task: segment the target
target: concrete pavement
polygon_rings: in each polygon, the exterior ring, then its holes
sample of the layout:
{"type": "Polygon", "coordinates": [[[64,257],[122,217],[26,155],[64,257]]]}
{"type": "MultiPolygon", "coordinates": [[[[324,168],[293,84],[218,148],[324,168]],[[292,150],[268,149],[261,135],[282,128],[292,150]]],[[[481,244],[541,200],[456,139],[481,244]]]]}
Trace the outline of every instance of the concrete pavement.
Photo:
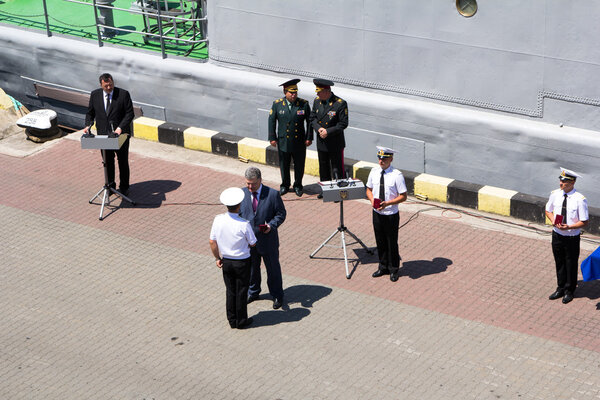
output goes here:
{"type": "MultiPolygon", "coordinates": [[[[399,282],[370,278],[377,262],[354,244],[350,255],[362,258],[350,280],[345,278],[341,249],[324,248],[314,260],[307,256],[338,226],[338,205],[319,202],[315,196],[284,196],[289,217],[280,230],[286,306],[273,311],[268,293],[248,307],[256,322],[249,330],[230,330],[225,317],[224,284],[208,248],[208,234],[214,215],[223,212],[217,196],[225,187],[242,185],[245,163],[157,143],[132,140],[130,196],[140,205],[117,208],[103,221],[98,221],[99,206],[87,202],[103,183],[99,152],[82,150],[73,134],[27,157],[0,156],[1,265],[0,270],[0,399],[239,399],[600,399],[600,284],[582,282],[573,302],[567,305],[547,300],[556,283],[547,227],[539,227],[538,233],[519,227],[515,219],[500,223],[417,203],[413,198],[402,207],[400,238],[400,250],[404,264],[399,282]]],[[[369,246],[374,246],[369,205],[361,201],[345,202],[346,225],[369,246]]],[[[279,187],[278,170],[260,165],[267,185],[279,187]]],[[[581,259],[598,246],[598,242],[584,242],[581,259]]]]}

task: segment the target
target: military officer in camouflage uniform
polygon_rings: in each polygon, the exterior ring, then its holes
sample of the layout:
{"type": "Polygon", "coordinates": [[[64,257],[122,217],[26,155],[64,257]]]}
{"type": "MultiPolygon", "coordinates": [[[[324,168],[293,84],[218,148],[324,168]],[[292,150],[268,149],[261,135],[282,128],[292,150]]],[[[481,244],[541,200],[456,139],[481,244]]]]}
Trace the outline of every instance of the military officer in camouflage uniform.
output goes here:
{"type": "Polygon", "coordinates": [[[271,145],[278,148],[279,162],[282,181],[279,194],[284,195],[290,190],[290,165],[292,158],[294,163],[294,182],[293,187],[297,196],[302,196],[303,192],[302,180],[304,173],[306,149],[312,142],[313,134],[309,124],[310,108],[308,101],[298,97],[298,89],[297,84],[301,79],[293,79],[279,85],[283,87],[284,97],[274,101],[269,114],[269,140],[271,145]]]}
{"type": "Polygon", "coordinates": [[[320,180],[323,181],[331,180],[337,176],[340,179],[345,177],[343,152],[345,147],[344,129],[348,126],[348,107],[346,101],[338,97],[330,90],[334,83],[325,79],[313,79],[316,89],[317,97],[314,102],[310,118],[311,125],[317,135],[317,146],[319,165],[320,180]]]}

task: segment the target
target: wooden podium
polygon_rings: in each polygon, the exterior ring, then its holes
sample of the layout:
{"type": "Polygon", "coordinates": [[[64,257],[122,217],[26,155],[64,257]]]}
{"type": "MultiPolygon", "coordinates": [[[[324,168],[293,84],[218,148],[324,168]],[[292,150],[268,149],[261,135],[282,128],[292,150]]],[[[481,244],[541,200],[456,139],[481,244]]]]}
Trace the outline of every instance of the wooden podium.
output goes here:
{"type": "Polygon", "coordinates": [[[112,193],[127,201],[135,206],[136,203],[110,185],[108,178],[106,159],[106,150],[119,150],[120,148],[127,139],[128,135],[126,134],[94,135],[90,133],[82,135],[81,139],[81,149],[97,149],[101,150],[105,181],[104,185],[89,202],[90,204],[103,193],[99,219],[101,222],[104,218],[103,214],[105,206],[110,204],[110,197],[112,193]]]}

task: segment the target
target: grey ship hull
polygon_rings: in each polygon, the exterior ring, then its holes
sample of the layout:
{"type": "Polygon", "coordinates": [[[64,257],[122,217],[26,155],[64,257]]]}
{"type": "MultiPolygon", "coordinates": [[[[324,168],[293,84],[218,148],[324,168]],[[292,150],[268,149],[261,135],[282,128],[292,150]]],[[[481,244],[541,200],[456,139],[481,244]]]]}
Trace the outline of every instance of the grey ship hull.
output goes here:
{"type": "MultiPolygon", "coordinates": [[[[483,185],[489,185],[545,197],[557,186],[558,167],[563,165],[584,175],[577,185],[592,206],[600,207],[600,188],[594,184],[600,177],[600,138],[598,131],[600,90],[595,84],[600,71],[600,55],[592,40],[576,43],[573,38],[579,30],[596,29],[592,12],[584,13],[572,4],[572,14],[562,12],[559,1],[532,1],[520,15],[510,15],[506,4],[488,5],[470,20],[459,16],[455,11],[420,3],[406,12],[408,2],[382,2],[349,1],[332,3],[326,18],[313,13],[314,2],[286,6],[286,10],[275,9],[275,2],[209,2],[210,61],[206,64],[179,59],[162,60],[154,54],[107,46],[100,48],[93,43],[1,26],[2,50],[0,74],[4,89],[33,107],[61,106],[46,103],[34,95],[32,81],[43,81],[85,90],[96,88],[98,74],[111,71],[118,85],[128,89],[149,117],[266,140],[266,119],[272,100],[281,96],[279,84],[291,77],[301,77],[300,96],[312,100],[315,91],[310,81],[315,75],[336,80],[335,93],[349,102],[350,126],[346,133],[346,158],[374,161],[374,145],[386,145],[401,151],[394,164],[401,169],[431,174],[483,185]],[[344,8],[345,13],[335,13],[335,4],[344,8]]],[[[83,125],[83,109],[62,106],[57,110],[69,124],[83,125]]]]}

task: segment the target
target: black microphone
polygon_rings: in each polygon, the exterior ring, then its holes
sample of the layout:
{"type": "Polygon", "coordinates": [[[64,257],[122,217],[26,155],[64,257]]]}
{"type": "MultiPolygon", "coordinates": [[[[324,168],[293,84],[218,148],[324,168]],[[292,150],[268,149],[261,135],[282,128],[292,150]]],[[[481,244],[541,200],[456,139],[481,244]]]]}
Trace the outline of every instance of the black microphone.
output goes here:
{"type": "Polygon", "coordinates": [[[338,187],[344,187],[348,186],[348,182],[344,180],[340,180],[339,177],[338,170],[337,168],[333,168],[333,173],[338,187]]]}

